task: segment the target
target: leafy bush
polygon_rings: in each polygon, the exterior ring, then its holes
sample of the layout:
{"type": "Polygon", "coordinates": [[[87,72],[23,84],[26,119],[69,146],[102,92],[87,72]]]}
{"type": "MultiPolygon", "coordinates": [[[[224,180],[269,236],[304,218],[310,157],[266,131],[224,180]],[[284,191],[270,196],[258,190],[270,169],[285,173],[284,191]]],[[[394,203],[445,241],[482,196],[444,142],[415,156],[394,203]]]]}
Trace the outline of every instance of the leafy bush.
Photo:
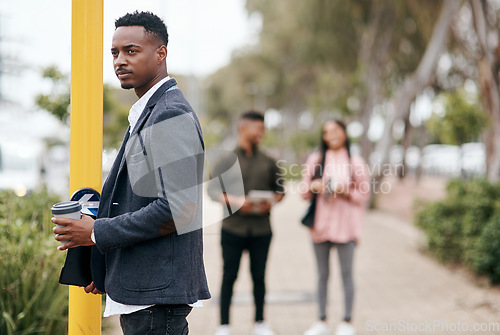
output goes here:
{"type": "Polygon", "coordinates": [[[60,199],[41,191],[22,198],[9,191],[0,191],[0,334],[62,334],[66,333],[68,298],[67,289],[58,283],[59,272],[64,262],[64,254],[55,250],[58,244],[53,238],[50,207],[60,199]]]}
{"type": "Polygon", "coordinates": [[[444,203],[437,202],[432,204],[427,205],[425,209],[417,213],[416,220],[416,224],[425,231],[427,238],[428,249],[441,261],[447,263],[459,263],[462,258],[462,243],[461,224],[457,217],[459,214],[455,213],[455,206],[444,203]]]}
{"type": "Polygon", "coordinates": [[[441,261],[445,263],[460,264],[467,266],[475,272],[486,275],[494,282],[500,282],[500,249],[492,246],[500,244],[500,242],[492,243],[495,236],[500,239],[500,184],[493,184],[484,179],[466,180],[451,180],[447,186],[447,197],[441,201],[425,205],[422,210],[416,213],[416,225],[424,231],[427,237],[427,245],[429,250],[441,261]]]}
{"type": "Polygon", "coordinates": [[[488,223],[484,228],[477,243],[475,255],[473,262],[473,265],[475,272],[486,275],[490,278],[491,282],[496,284],[500,283],[500,213],[497,213],[488,223]]]}

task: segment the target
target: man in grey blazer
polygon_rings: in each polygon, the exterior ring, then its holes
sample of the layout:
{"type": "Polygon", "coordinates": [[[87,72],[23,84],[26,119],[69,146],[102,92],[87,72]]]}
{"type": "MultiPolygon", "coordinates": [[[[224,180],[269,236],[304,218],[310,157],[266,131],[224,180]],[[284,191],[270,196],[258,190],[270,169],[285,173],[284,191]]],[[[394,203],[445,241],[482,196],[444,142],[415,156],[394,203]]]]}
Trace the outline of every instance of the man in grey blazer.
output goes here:
{"type": "Polygon", "coordinates": [[[188,334],[187,316],[196,302],[210,298],[203,261],[202,210],[202,195],[204,147],[201,129],[197,116],[172,78],[168,76],[166,63],[168,36],[166,27],[162,20],[152,13],[135,11],[116,20],[111,50],[115,72],[123,89],[134,89],[139,99],[131,108],[129,116],[130,124],[118,155],[103,187],[97,220],[84,216],[79,220],[53,218],[53,222],[67,227],[54,229],[57,241],[70,240],[60,250],[81,246],[95,245],[92,250],[92,284],[85,288],[86,292],[108,294],[104,316],[119,314],[123,334],[149,334],[156,330],[163,334],[188,334]]]}

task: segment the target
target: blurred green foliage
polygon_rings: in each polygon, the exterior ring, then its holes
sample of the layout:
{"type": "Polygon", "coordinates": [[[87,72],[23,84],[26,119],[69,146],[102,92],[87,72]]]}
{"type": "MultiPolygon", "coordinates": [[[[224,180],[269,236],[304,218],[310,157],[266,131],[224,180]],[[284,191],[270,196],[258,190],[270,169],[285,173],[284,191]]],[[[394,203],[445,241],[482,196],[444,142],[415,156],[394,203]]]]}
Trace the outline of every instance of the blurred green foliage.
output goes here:
{"type": "Polygon", "coordinates": [[[495,214],[488,222],[483,229],[479,238],[479,242],[476,248],[476,255],[473,261],[473,267],[478,273],[485,274],[490,278],[493,283],[500,284],[500,214],[496,211],[495,214]]]}
{"type": "MultiPolygon", "coordinates": [[[[105,84],[103,86],[103,146],[106,148],[114,148],[119,147],[128,125],[128,114],[130,106],[135,102],[135,96],[132,91],[127,91],[113,88],[109,85],[105,84]]],[[[59,71],[56,66],[50,66],[42,70],[42,77],[52,82],[52,89],[50,94],[40,94],[36,97],[35,102],[38,107],[52,114],[63,123],[67,123],[70,112],[70,89],[69,76],[59,71]]]]}
{"type": "Polygon", "coordinates": [[[104,83],[103,88],[103,146],[106,148],[118,148],[129,125],[128,117],[130,106],[136,101],[136,97],[133,91],[126,91],[122,89],[116,89],[104,83]]]}
{"type": "Polygon", "coordinates": [[[432,137],[438,139],[441,144],[461,145],[468,142],[477,141],[481,134],[488,125],[489,121],[487,114],[483,111],[477,98],[468,94],[463,90],[457,90],[450,92],[442,93],[442,102],[445,107],[444,115],[435,114],[428,120],[428,128],[432,137]]]}
{"type": "Polygon", "coordinates": [[[68,300],[67,287],[58,284],[60,270],[64,263],[65,254],[56,250],[58,243],[54,239],[52,231],[53,225],[50,221],[51,216],[50,207],[60,201],[56,196],[51,195],[44,191],[32,193],[24,197],[18,197],[12,191],[0,191],[0,334],[11,335],[46,334],[66,334],[68,300]]]}
{"type": "Polygon", "coordinates": [[[39,94],[35,99],[36,105],[52,114],[57,118],[63,122],[66,122],[69,115],[70,97],[69,76],[63,73],[55,66],[50,66],[42,70],[42,77],[52,82],[52,89],[50,94],[39,94]]]}
{"type": "Polygon", "coordinates": [[[500,283],[500,184],[494,184],[484,179],[465,180],[458,179],[449,181],[447,187],[447,195],[444,200],[424,205],[416,214],[415,221],[417,226],[423,230],[427,237],[427,247],[436,258],[444,263],[464,265],[475,273],[487,276],[494,283],[500,283]]]}

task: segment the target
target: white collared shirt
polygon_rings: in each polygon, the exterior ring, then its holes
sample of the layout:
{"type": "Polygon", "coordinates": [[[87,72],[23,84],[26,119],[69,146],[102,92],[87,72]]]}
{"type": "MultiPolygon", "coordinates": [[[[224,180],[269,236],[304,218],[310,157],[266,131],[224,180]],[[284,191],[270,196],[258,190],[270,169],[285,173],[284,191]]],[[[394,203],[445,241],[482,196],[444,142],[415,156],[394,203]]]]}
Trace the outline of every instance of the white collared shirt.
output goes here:
{"type": "Polygon", "coordinates": [[[130,126],[129,131],[131,134],[144,109],[146,105],[149,100],[158,89],[162,85],[171,78],[167,76],[156,84],[150,89],[137,101],[132,106],[129,112],[128,119],[130,126]]]}

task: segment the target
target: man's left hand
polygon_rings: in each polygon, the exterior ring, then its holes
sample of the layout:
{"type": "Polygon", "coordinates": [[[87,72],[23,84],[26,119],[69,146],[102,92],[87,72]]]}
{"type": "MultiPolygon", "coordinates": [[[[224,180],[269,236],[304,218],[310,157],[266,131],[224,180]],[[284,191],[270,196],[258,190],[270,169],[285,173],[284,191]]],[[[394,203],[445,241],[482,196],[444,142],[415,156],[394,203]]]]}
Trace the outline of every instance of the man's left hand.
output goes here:
{"type": "Polygon", "coordinates": [[[84,291],[87,293],[91,293],[96,295],[97,294],[104,294],[104,293],[100,291],[95,288],[94,282],[90,282],[92,283],[90,284],[84,288],[84,291]]]}
{"type": "Polygon", "coordinates": [[[258,213],[265,214],[269,212],[270,212],[272,206],[272,202],[270,201],[263,201],[259,203],[258,203],[256,207],[258,213]]]}
{"type": "Polygon", "coordinates": [[[69,242],[56,248],[61,251],[78,246],[89,246],[95,244],[91,239],[91,234],[94,227],[94,219],[84,214],[80,220],[65,218],[57,218],[53,217],[51,220],[54,224],[66,226],[64,227],[54,227],[53,230],[56,241],[67,241],[69,242]]]}

